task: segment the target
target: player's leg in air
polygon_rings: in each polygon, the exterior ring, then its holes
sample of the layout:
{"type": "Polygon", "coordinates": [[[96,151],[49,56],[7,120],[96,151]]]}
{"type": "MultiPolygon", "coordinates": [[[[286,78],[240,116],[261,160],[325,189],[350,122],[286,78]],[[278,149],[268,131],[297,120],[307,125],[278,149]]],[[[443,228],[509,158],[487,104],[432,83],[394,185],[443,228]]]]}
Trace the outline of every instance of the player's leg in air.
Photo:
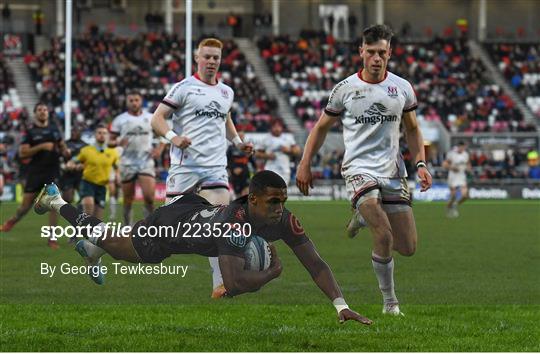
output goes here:
{"type": "Polygon", "coordinates": [[[62,199],[59,189],[54,183],[46,185],[36,200],[34,207],[35,212],[39,214],[43,214],[49,211],[57,212],[73,226],[79,226],[83,228],[81,230],[86,238],[78,241],[76,245],[76,250],[85,260],[88,266],[93,266],[96,271],[89,272],[91,279],[98,284],[103,284],[104,280],[104,274],[100,272],[101,267],[101,256],[106,253],[110,254],[115,259],[133,262],[141,262],[141,260],[133,247],[131,238],[127,237],[112,237],[111,231],[104,228],[105,224],[99,218],[80,211],[62,199]],[[102,226],[102,230],[107,230],[103,234],[94,232],[86,232],[87,225],[93,228],[102,226]]]}
{"type": "Polygon", "coordinates": [[[353,214],[346,227],[346,233],[347,237],[352,238],[356,237],[359,231],[363,228],[367,226],[367,224],[365,220],[357,209],[351,207],[353,214]]]}

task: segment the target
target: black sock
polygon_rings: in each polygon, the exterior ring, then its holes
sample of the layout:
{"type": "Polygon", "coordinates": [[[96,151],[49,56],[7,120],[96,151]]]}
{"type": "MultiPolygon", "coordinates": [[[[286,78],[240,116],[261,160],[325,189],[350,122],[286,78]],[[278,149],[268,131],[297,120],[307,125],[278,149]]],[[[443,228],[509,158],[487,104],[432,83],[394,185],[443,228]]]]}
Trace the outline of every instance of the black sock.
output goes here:
{"type": "MultiPolygon", "coordinates": [[[[65,218],[72,226],[80,226],[84,227],[89,224],[92,228],[102,223],[102,221],[86,213],[82,212],[78,210],[73,206],[69,204],[65,204],[60,208],[60,212],[61,216],[65,218]]],[[[86,237],[90,236],[85,234],[86,237]]]]}

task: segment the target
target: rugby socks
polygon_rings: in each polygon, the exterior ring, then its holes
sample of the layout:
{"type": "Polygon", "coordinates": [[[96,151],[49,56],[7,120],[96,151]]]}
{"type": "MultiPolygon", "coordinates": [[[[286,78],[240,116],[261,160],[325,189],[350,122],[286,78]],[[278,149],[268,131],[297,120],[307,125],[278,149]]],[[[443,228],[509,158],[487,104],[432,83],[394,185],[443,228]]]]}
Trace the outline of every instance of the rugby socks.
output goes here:
{"type": "Polygon", "coordinates": [[[394,282],[393,275],[394,265],[394,261],[392,257],[385,258],[372,253],[372,262],[373,268],[377,278],[381,292],[383,296],[383,300],[384,304],[390,304],[394,303],[397,304],[398,302],[394,289],[394,282]]]}
{"type": "Polygon", "coordinates": [[[219,265],[218,257],[209,257],[209,262],[212,269],[212,273],[213,289],[215,289],[220,286],[223,285],[223,280],[219,265]]]}
{"type": "Polygon", "coordinates": [[[84,237],[88,238],[88,240],[94,244],[97,244],[98,240],[101,236],[101,232],[93,232],[93,228],[97,226],[102,226],[104,230],[105,224],[100,220],[86,213],[78,211],[75,207],[67,203],[61,207],[59,211],[63,218],[67,220],[71,225],[77,227],[77,226],[84,227],[80,229],[84,237]],[[87,228],[87,225],[90,225],[90,229],[87,228]]]}

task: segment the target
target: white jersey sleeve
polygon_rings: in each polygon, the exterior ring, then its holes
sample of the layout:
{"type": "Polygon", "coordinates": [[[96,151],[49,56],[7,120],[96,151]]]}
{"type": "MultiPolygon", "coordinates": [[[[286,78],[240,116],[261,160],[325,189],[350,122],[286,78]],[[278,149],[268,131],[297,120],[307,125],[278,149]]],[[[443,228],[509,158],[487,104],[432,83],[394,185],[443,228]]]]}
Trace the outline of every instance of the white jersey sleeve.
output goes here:
{"type": "Polygon", "coordinates": [[[409,82],[404,80],[403,89],[403,94],[405,98],[404,112],[408,112],[412,111],[416,109],[418,105],[416,95],[414,90],[412,86],[409,82]]]}
{"type": "Polygon", "coordinates": [[[188,83],[187,79],[177,83],[173,85],[164,98],[162,102],[163,103],[174,109],[178,109],[184,105],[184,101],[185,97],[186,89],[188,83]]]}
{"type": "Polygon", "coordinates": [[[344,95],[346,91],[345,87],[348,83],[348,78],[338,83],[331,92],[325,111],[326,114],[332,116],[340,116],[345,109],[343,101],[344,95]]]}

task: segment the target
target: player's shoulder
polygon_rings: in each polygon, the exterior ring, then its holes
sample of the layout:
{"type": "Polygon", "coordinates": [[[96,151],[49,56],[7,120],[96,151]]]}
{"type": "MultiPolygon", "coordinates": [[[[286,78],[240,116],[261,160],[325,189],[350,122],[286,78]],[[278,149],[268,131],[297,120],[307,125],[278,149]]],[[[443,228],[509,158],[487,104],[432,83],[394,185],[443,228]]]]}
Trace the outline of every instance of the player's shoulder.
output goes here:
{"type": "Polygon", "coordinates": [[[341,89],[350,86],[356,82],[359,81],[357,72],[354,74],[350,75],[347,77],[338,82],[334,87],[334,91],[340,90],[341,89]]]}
{"type": "Polygon", "coordinates": [[[222,81],[218,80],[218,82],[217,84],[220,89],[224,89],[232,93],[233,92],[235,91],[230,86],[226,84],[222,81]]]}
{"type": "Polygon", "coordinates": [[[412,84],[406,79],[400,76],[389,71],[387,73],[387,80],[401,87],[412,87],[412,84]]]}
{"type": "Polygon", "coordinates": [[[119,156],[118,152],[116,148],[117,147],[107,147],[106,149],[105,147],[105,152],[114,156],[119,156]]]}
{"type": "Polygon", "coordinates": [[[93,145],[89,144],[90,145],[86,145],[81,148],[79,153],[82,154],[86,154],[94,149],[93,145]]]}
{"type": "Polygon", "coordinates": [[[280,226],[283,232],[284,232],[284,236],[305,236],[305,232],[303,227],[300,221],[291,211],[286,208],[284,208],[283,214],[280,222],[280,226]]]}
{"type": "Polygon", "coordinates": [[[151,114],[151,112],[147,110],[143,110],[142,113],[142,115],[144,119],[151,118],[152,118],[153,114],[152,112],[151,114]]]}
{"type": "Polygon", "coordinates": [[[112,125],[119,124],[123,121],[129,118],[129,115],[127,111],[121,113],[114,118],[112,122],[112,125]]]}

